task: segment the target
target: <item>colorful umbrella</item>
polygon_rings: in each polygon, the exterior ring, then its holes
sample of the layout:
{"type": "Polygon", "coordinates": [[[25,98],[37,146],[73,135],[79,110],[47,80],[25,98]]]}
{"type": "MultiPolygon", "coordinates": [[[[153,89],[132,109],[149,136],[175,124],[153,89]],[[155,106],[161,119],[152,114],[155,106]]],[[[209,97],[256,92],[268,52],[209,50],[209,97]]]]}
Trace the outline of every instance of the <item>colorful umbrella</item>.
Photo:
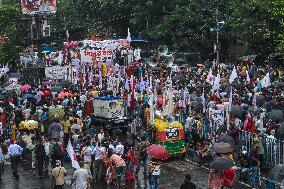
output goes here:
{"type": "Polygon", "coordinates": [[[64,115],[65,114],[64,109],[60,108],[53,108],[49,110],[48,115],[50,119],[54,119],[56,114],[58,115],[60,119],[63,119],[64,115]]]}
{"type": "Polygon", "coordinates": [[[147,151],[148,155],[157,160],[165,160],[170,157],[170,154],[169,153],[164,146],[157,144],[153,144],[147,148],[147,151]]]}
{"type": "Polygon", "coordinates": [[[32,87],[30,85],[26,84],[27,85],[24,85],[18,89],[20,89],[20,91],[24,91],[30,89],[32,87]]]}

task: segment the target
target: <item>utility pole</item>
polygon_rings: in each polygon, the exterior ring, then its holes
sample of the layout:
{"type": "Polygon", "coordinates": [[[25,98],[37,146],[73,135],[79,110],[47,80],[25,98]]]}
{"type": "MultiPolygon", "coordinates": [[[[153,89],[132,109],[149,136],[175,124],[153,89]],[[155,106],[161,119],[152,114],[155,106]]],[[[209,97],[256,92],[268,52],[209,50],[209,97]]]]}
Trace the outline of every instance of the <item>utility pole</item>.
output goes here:
{"type": "Polygon", "coordinates": [[[30,31],[31,29],[31,52],[32,60],[32,64],[35,68],[34,52],[34,46],[33,42],[34,38],[33,30],[33,26],[35,23],[35,18],[33,15],[32,17],[30,31]]]}
{"type": "MultiPolygon", "coordinates": [[[[217,61],[216,59],[217,63],[216,61],[217,66],[219,66],[219,29],[217,29],[216,43],[216,47],[217,61]]],[[[216,24],[218,27],[218,9],[216,9],[216,24]]]]}
{"type": "Polygon", "coordinates": [[[67,28],[66,17],[64,17],[64,21],[66,36],[67,50],[68,50],[67,63],[69,62],[71,75],[71,82],[73,86],[73,67],[71,58],[70,54],[69,43],[69,32],[67,28]],[[70,57],[70,61],[69,59],[70,57]]]}

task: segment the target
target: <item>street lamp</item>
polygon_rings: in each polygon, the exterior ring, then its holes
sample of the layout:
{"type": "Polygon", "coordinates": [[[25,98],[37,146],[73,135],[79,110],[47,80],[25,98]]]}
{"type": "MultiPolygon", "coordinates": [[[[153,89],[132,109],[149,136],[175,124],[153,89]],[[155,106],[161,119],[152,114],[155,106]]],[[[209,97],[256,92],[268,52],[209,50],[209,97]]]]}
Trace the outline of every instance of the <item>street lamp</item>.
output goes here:
{"type": "Polygon", "coordinates": [[[216,44],[214,44],[214,52],[216,52],[217,56],[217,60],[216,64],[219,65],[219,51],[220,47],[219,40],[219,32],[223,27],[225,23],[224,21],[218,22],[218,20],[216,20],[216,25],[212,28],[210,28],[210,30],[211,32],[216,31],[217,34],[216,39],[216,44]]]}

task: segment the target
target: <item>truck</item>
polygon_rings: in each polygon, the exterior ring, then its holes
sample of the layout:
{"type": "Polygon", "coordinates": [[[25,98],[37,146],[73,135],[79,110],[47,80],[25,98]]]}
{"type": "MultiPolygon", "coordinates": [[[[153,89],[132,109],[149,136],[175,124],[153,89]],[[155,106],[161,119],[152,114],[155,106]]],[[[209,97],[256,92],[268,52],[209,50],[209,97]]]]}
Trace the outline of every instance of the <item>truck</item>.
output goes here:
{"type": "Polygon", "coordinates": [[[111,130],[118,129],[127,130],[128,126],[131,120],[127,118],[124,98],[120,97],[112,96],[105,96],[103,97],[94,97],[93,100],[94,113],[92,119],[94,125],[97,126],[101,127],[107,130],[111,130]]]}

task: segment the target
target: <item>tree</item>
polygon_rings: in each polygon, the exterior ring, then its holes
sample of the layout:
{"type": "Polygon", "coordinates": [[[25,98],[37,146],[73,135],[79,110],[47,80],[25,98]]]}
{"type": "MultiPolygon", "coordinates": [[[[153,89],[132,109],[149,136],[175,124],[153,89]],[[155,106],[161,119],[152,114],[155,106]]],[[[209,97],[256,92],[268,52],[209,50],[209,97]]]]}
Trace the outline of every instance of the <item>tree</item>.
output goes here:
{"type": "Polygon", "coordinates": [[[20,6],[16,3],[5,3],[0,5],[0,35],[8,37],[9,41],[5,44],[0,46],[0,64],[6,64],[8,63],[12,65],[12,67],[16,66],[16,65],[19,60],[19,52],[21,52],[23,48],[24,41],[24,37],[28,35],[29,28],[26,27],[24,21],[21,20],[21,15],[20,6]]]}

